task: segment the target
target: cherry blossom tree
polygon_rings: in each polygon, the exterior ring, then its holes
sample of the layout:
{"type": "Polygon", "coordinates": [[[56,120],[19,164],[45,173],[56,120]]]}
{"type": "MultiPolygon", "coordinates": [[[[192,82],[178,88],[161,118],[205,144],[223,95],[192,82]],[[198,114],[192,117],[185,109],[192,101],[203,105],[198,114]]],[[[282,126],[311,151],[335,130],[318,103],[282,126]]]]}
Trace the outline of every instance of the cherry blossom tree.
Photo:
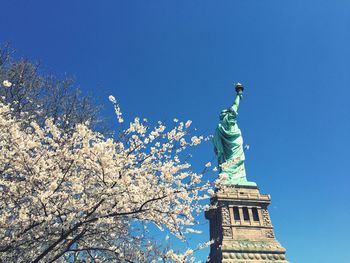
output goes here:
{"type": "MultiPolygon", "coordinates": [[[[187,156],[190,148],[199,144],[207,138],[193,135],[190,130],[191,122],[175,122],[174,127],[168,128],[161,122],[151,126],[147,121],[136,118],[117,138],[109,138],[102,134],[93,130],[85,122],[76,122],[69,133],[65,132],[65,128],[55,122],[54,118],[46,117],[42,124],[36,120],[37,113],[24,109],[19,112],[14,109],[12,104],[3,96],[0,101],[0,257],[3,262],[180,262],[193,261],[193,250],[189,249],[180,255],[171,249],[161,250],[154,239],[148,238],[150,225],[155,225],[170,232],[180,239],[184,239],[195,222],[195,216],[203,210],[201,200],[207,198],[208,184],[203,182],[201,173],[192,172],[187,156]]],[[[121,111],[114,97],[108,97],[115,107],[117,122],[123,122],[121,111]]],[[[10,80],[3,80],[0,89],[11,89],[13,85],[10,80]]]]}
{"type": "Polygon", "coordinates": [[[68,132],[74,127],[76,123],[88,122],[90,127],[97,128],[97,123],[100,130],[108,131],[105,125],[101,125],[101,118],[99,118],[99,106],[93,102],[92,98],[85,95],[83,96],[72,78],[66,77],[62,79],[51,74],[47,74],[40,65],[39,63],[34,63],[25,58],[15,58],[15,52],[10,45],[4,45],[0,47],[0,83],[6,84],[0,90],[0,96],[3,96],[6,103],[10,105],[14,114],[19,117],[22,112],[29,113],[27,117],[28,121],[34,120],[41,126],[43,126],[47,118],[51,118],[56,125],[68,132]],[[11,82],[11,89],[5,87],[11,82]]]}

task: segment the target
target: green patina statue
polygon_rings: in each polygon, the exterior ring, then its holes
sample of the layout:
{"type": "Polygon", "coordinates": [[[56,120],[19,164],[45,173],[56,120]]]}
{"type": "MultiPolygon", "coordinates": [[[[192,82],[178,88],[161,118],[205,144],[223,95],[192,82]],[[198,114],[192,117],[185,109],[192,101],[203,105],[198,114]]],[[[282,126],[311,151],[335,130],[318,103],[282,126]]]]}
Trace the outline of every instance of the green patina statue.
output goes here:
{"type": "Polygon", "coordinates": [[[215,133],[213,140],[215,152],[217,156],[220,169],[220,174],[226,174],[227,179],[226,184],[232,185],[251,186],[256,186],[256,183],[247,181],[245,167],[244,163],[245,159],[242,135],[237,123],[238,107],[243,94],[243,86],[239,83],[237,83],[235,88],[237,94],[234,103],[230,108],[223,110],[220,114],[220,122],[217,127],[215,133]]]}

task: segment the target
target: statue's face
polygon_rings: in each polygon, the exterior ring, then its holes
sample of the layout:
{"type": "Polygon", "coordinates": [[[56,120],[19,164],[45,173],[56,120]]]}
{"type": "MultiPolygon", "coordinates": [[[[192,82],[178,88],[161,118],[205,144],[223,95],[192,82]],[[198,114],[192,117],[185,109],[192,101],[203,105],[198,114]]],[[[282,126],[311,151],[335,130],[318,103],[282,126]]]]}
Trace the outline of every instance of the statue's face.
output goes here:
{"type": "Polygon", "coordinates": [[[222,121],[226,114],[223,110],[220,114],[220,121],[222,121]]]}
{"type": "Polygon", "coordinates": [[[231,114],[235,114],[235,112],[233,111],[231,111],[227,109],[226,109],[222,111],[221,110],[220,117],[220,121],[222,121],[225,117],[226,116],[230,113],[231,114]]]}

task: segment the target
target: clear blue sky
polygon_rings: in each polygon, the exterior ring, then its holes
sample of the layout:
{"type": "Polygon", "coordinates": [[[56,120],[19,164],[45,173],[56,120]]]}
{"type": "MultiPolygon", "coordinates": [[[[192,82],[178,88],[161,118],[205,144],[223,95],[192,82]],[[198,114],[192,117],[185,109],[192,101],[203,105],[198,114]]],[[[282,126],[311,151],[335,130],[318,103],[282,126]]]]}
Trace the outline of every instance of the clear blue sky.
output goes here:
{"type": "MultiPolygon", "coordinates": [[[[270,211],[278,240],[287,248],[288,257],[292,263],[349,263],[350,209],[349,149],[350,145],[350,0],[235,0],[209,1],[205,0],[95,1],[2,1],[0,6],[0,42],[10,41],[19,54],[41,62],[47,71],[60,75],[74,75],[84,92],[90,92],[104,104],[106,114],[111,115],[113,111],[105,98],[112,93],[118,100],[128,120],[137,115],[153,120],[192,119],[199,131],[208,134],[213,133],[221,109],[230,105],[234,95],[232,83],[240,80],[246,87],[246,93],[240,109],[239,123],[246,143],[251,146],[247,154],[248,178],[257,182],[262,192],[273,195],[270,211]]],[[[200,148],[196,158],[198,167],[213,157],[212,145],[208,143],[200,148]]],[[[204,234],[197,238],[205,241],[208,237],[208,224],[201,218],[204,234]]],[[[205,251],[199,256],[204,258],[209,251],[205,251]]]]}

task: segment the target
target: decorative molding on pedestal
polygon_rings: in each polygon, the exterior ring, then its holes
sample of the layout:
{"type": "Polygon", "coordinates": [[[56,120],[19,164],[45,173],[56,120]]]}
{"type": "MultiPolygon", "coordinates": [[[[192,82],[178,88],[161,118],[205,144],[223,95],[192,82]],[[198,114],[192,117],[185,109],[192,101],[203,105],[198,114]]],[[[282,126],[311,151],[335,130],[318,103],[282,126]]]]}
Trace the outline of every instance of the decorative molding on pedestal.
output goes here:
{"type": "Polygon", "coordinates": [[[270,195],[262,195],[257,187],[237,186],[232,185],[218,190],[215,195],[211,200],[211,204],[212,208],[204,214],[210,223],[210,238],[215,241],[211,246],[209,263],[219,263],[223,262],[228,263],[288,263],[285,255],[286,251],[275,238],[273,228],[267,207],[271,201],[270,195]]]}

